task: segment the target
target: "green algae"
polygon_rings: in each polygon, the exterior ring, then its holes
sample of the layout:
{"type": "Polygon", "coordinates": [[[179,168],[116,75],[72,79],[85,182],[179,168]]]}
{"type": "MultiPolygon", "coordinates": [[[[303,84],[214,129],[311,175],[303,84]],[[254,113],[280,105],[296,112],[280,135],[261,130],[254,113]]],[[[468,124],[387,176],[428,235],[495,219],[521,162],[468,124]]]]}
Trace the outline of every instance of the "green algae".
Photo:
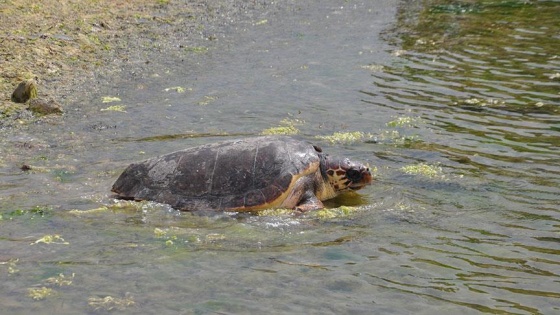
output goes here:
{"type": "Polygon", "coordinates": [[[29,287],[27,296],[31,298],[34,300],[43,300],[49,296],[51,296],[55,294],[57,292],[52,289],[52,288],[45,287],[42,287],[38,288],[30,288],[29,287]]]}
{"type": "Polygon", "coordinates": [[[121,112],[126,113],[126,106],[124,105],[113,105],[106,108],[100,109],[100,111],[106,111],[121,112]]]}
{"type": "Polygon", "coordinates": [[[119,102],[121,101],[121,98],[117,97],[109,96],[105,96],[103,97],[102,98],[102,103],[106,103],[119,102]]]}
{"type": "Polygon", "coordinates": [[[279,122],[279,126],[268,128],[262,131],[260,135],[295,135],[301,133],[297,126],[302,126],[305,122],[301,120],[297,119],[286,118],[279,122]]]}
{"type": "Polygon", "coordinates": [[[45,285],[52,286],[56,286],[60,287],[64,286],[68,286],[72,285],[75,275],[73,272],[69,277],[62,273],[59,273],[58,275],[51,277],[48,278],[43,281],[45,285]]]}
{"type": "Polygon", "coordinates": [[[294,210],[293,209],[281,208],[272,208],[270,209],[264,209],[257,212],[256,211],[256,215],[261,216],[272,216],[279,217],[292,215],[294,214],[294,210]]]}
{"type": "Polygon", "coordinates": [[[129,307],[133,306],[136,304],[132,296],[128,295],[121,298],[112,296],[96,297],[92,297],[88,298],[88,305],[96,311],[110,311],[117,310],[122,311],[129,307]]]}
{"type": "Polygon", "coordinates": [[[36,206],[28,209],[18,209],[3,213],[0,217],[0,220],[11,220],[20,217],[24,217],[29,219],[33,219],[39,217],[41,218],[53,215],[53,209],[49,206],[36,206]]]}
{"type": "Polygon", "coordinates": [[[432,165],[424,163],[420,163],[413,165],[408,165],[401,168],[400,170],[406,174],[423,176],[429,178],[438,178],[442,179],[446,177],[443,174],[443,170],[441,166],[437,165],[432,165]]]}
{"type": "Polygon", "coordinates": [[[255,26],[263,25],[268,23],[268,20],[267,19],[264,19],[260,20],[254,23],[255,26]]]}
{"type": "Polygon", "coordinates": [[[207,95],[203,97],[203,99],[198,102],[198,105],[201,106],[206,106],[212,103],[218,99],[216,96],[213,96],[207,95]]]}
{"type": "Polygon", "coordinates": [[[85,216],[100,215],[111,212],[113,213],[117,213],[121,212],[126,213],[135,213],[142,210],[143,207],[150,203],[146,201],[134,201],[120,200],[111,205],[106,205],[100,206],[96,208],[82,210],[76,209],[68,210],[67,213],[72,215],[81,216],[85,216]]]}
{"type": "Polygon", "coordinates": [[[327,141],[332,144],[350,144],[358,142],[362,142],[369,139],[373,139],[373,135],[369,133],[365,133],[360,131],[356,131],[352,132],[336,132],[331,135],[323,136],[316,136],[317,139],[323,140],[327,141]]]}
{"type": "Polygon", "coordinates": [[[268,128],[266,129],[261,132],[262,135],[295,135],[299,133],[299,131],[296,127],[292,126],[276,126],[278,127],[274,127],[268,128]]]}
{"type": "MultiPolygon", "coordinates": [[[[178,93],[184,93],[188,90],[185,88],[180,86],[177,86],[173,87],[165,88],[164,91],[167,92],[174,91],[178,93]]],[[[192,88],[189,88],[188,91],[192,91],[192,88]]]]}
{"type": "Polygon", "coordinates": [[[3,262],[0,262],[0,265],[7,265],[8,269],[8,274],[15,274],[19,272],[20,271],[17,267],[17,263],[19,262],[19,259],[15,258],[12,258],[7,261],[3,262]]]}
{"type": "Polygon", "coordinates": [[[360,209],[359,207],[349,206],[339,206],[341,207],[333,208],[324,208],[316,211],[310,214],[312,216],[323,220],[349,216],[355,213],[360,209]]]}
{"type": "Polygon", "coordinates": [[[50,235],[45,235],[42,237],[31,243],[30,245],[41,244],[39,243],[48,244],[54,244],[69,245],[70,243],[64,240],[61,236],[57,234],[51,234],[53,235],[48,234],[50,235]]]}

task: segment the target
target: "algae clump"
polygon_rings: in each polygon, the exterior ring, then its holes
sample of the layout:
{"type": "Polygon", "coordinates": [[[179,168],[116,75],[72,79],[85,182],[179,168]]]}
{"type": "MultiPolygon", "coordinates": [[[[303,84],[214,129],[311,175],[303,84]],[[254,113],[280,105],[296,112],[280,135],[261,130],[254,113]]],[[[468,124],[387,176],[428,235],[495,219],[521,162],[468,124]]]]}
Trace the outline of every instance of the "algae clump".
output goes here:
{"type": "Polygon", "coordinates": [[[59,235],[53,234],[55,235],[46,235],[32,243],[30,244],[32,245],[41,243],[48,244],[58,244],[69,245],[69,242],[67,242],[59,235]]]}
{"type": "Polygon", "coordinates": [[[121,102],[120,101],[122,100],[118,97],[117,97],[106,96],[102,97],[102,103],[121,102]]]}
{"type": "Polygon", "coordinates": [[[88,300],[88,305],[96,310],[103,310],[107,311],[116,310],[123,310],[127,307],[135,305],[135,301],[131,297],[127,296],[123,298],[116,298],[111,296],[107,296],[102,298],[94,297],[90,297],[88,300]]]}
{"type": "Polygon", "coordinates": [[[74,272],[68,277],[67,277],[63,274],[61,272],[58,276],[52,277],[46,279],[45,282],[46,283],[50,285],[63,286],[67,286],[71,285],[75,276],[74,272]]]}
{"type": "Polygon", "coordinates": [[[317,136],[316,138],[330,142],[332,144],[349,144],[373,138],[371,134],[358,131],[353,132],[336,132],[329,136],[317,136]]]}
{"type": "Polygon", "coordinates": [[[268,128],[262,131],[261,134],[264,135],[295,135],[300,133],[299,129],[295,126],[299,125],[303,125],[305,123],[304,122],[297,119],[290,119],[286,118],[281,121],[280,122],[279,126],[275,127],[268,128]]]}
{"type": "Polygon", "coordinates": [[[423,163],[418,163],[420,164],[405,166],[400,169],[405,173],[411,175],[418,175],[430,178],[444,178],[443,171],[441,167],[436,165],[430,165],[423,163]]]}
{"type": "Polygon", "coordinates": [[[350,214],[354,213],[359,209],[358,207],[348,206],[339,206],[341,207],[328,209],[328,208],[321,209],[314,212],[314,216],[320,219],[330,219],[349,216],[350,214]]]}
{"type": "Polygon", "coordinates": [[[35,300],[42,300],[49,296],[54,294],[55,292],[53,289],[45,287],[40,287],[42,288],[32,288],[28,289],[28,296],[35,300]]]}
{"type": "Polygon", "coordinates": [[[100,111],[111,111],[122,112],[126,113],[126,109],[125,111],[126,106],[122,105],[115,105],[105,108],[101,109],[100,111]]]}
{"type": "Polygon", "coordinates": [[[299,133],[299,130],[293,126],[279,126],[277,127],[273,127],[266,129],[261,132],[262,135],[295,135],[299,133]]]}

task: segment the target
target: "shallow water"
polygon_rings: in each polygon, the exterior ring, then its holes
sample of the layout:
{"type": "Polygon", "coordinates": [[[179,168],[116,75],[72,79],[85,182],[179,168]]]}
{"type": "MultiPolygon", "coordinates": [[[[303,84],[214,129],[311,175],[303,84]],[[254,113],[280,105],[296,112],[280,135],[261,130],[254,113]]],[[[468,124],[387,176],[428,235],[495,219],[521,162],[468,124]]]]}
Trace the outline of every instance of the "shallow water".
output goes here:
{"type": "Polygon", "coordinates": [[[559,271],[560,267],[559,154],[560,134],[560,70],[559,3],[549,2],[491,2],[475,5],[468,2],[358,2],[328,1],[286,2],[249,23],[237,23],[204,52],[166,58],[116,76],[99,77],[98,83],[59,121],[2,131],[0,250],[1,303],[6,313],[21,314],[35,312],[65,314],[105,312],[117,308],[123,313],[290,313],[427,314],[442,313],[553,314],[560,311],[559,271]],[[329,153],[345,155],[377,167],[377,182],[356,195],[328,203],[329,207],[358,206],[294,217],[289,215],[237,216],[233,214],[203,216],[181,213],[157,204],[113,201],[108,189],[124,167],[131,162],[191,146],[227,138],[260,134],[264,129],[284,125],[285,118],[297,127],[302,138],[315,141],[329,153]],[[315,138],[339,132],[357,132],[366,135],[360,141],[341,144],[315,138]],[[32,300],[28,290],[45,287],[54,290],[42,300],[32,300]],[[120,102],[102,103],[102,96],[119,96],[120,102]],[[42,242],[45,235],[60,235],[52,244],[42,242]],[[27,173],[18,169],[23,163],[33,166],[27,173]],[[101,110],[117,105],[124,111],[101,110]]]}

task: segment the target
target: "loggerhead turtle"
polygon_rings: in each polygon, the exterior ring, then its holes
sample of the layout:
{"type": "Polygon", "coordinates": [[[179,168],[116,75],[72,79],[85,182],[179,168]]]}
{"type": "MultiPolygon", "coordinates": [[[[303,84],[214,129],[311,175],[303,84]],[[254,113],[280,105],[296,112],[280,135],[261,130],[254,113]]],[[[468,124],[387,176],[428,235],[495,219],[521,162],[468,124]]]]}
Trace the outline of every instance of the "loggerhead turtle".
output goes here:
{"type": "Polygon", "coordinates": [[[131,200],[149,200],[168,204],[177,209],[186,211],[197,210],[252,211],[271,208],[289,208],[301,211],[305,211],[323,208],[322,200],[333,198],[343,191],[360,189],[372,182],[372,176],[368,167],[345,158],[334,158],[322,153],[321,149],[306,142],[286,136],[263,136],[204,145],[172,153],[130,165],[119,177],[111,189],[119,198],[131,200]]]}

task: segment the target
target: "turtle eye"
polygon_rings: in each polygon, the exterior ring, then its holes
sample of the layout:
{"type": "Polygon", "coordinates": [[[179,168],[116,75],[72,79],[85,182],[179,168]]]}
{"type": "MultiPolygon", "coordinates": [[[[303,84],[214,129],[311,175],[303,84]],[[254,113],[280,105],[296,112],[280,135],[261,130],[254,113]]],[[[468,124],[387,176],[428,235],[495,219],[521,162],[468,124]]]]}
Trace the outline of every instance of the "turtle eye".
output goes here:
{"type": "Polygon", "coordinates": [[[348,179],[349,179],[354,182],[359,181],[361,178],[362,177],[360,172],[356,170],[352,169],[349,170],[348,169],[346,174],[348,179]]]}

